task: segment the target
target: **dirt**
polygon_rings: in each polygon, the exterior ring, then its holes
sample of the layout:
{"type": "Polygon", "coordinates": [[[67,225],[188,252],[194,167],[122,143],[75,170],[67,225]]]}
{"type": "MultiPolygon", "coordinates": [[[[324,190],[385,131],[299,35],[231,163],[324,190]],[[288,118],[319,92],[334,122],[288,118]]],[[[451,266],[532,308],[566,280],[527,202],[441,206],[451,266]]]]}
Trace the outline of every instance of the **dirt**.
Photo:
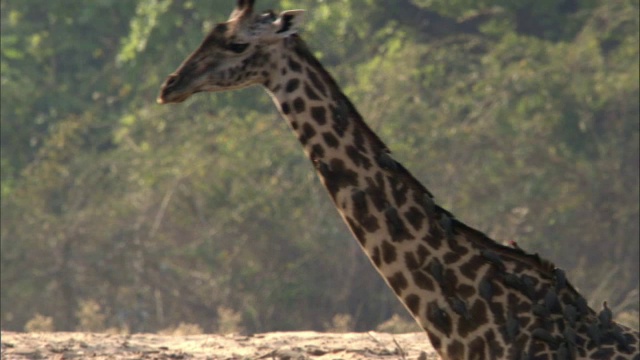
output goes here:
{"type": "Polygon", "coordinates": [[[312,332],[280,332],[257,334],[251,336],[233,335],[201,335],[179,336],[148,334],[118,335],[94,333],[19,333],[2,331],[1,336],[1,352],[3,360],[24,359],[155,359],[159,360],[172,359],[220,359],[231,360],[250,359],[293,360],[382,359],[433,360],[438,358],[424,333],[396,334],[378,333],[374,332],[337,334],[312,332]]]}

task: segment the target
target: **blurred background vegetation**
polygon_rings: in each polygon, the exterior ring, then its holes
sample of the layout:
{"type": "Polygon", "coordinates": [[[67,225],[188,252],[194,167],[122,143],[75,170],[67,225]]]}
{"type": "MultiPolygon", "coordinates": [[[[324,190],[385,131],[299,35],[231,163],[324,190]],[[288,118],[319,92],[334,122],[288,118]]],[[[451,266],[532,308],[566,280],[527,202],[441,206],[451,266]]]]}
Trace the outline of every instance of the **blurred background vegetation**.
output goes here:
{"type": "MultiPolygon", "coordinates": [[[[160,106],[154,102],[162,82],[199,43],[212,24],[225,20],[235,1],[145,0],[46,1],[34,0],[1,0],[1,325],[3,330],[170,331],[189,333],[204,331],[344,330],[393,329],[407,314],[368,262],[334,210],[297,143],[264,92],[258,88],[224,94],[201,94],[180,105],[160,106]]],[[[597,309],[606,298],[622,322],[638,327],[639,241],[639,4],[637,0],[281,0],[258,0],[257,9],[308,9],[304,38],[399,159],[436,195],[436,200],[463,221],[501,241],[516,240],[520,246],[554,261],[597,309]]]]}

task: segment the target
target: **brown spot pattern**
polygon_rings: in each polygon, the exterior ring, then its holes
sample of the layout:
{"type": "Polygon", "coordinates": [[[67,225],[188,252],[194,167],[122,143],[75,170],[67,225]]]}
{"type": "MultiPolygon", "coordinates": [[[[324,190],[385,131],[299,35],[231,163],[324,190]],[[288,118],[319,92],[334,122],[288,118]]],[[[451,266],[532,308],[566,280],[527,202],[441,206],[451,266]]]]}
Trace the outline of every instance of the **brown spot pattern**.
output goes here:
{"type": "Polygon", "coordinates": [[[471,297],[472,296],[476,293],[476,291],[474,287],[466,284],[462,284],[458,285],[457,290],[456,292],[462,297],[466,299],[471,297]]]}
{"type": "Polygon", "coordinates": [[[354,144],[361,152],[366,153],[367,153],[367,151],[365,145],[365,138],[362,131],[360,131],[356,126],[353,131],[352,136],[353,134],[353,140],[354,144]]]}
{"type": "Polygon", "coordinates": [[[383,261],[388,264],[395,262],[397,256],[395,247],[392,244],[387,241],[383,241],[381,248],[383,261]]]}
{"type": "Polygon", "coordinates": [[[361,227],[356,224],[353,219],[347,217],[346,220],[349,227],[358,241],[364,246],[366,245],[366,234],[361,227]]]}
{"type": "Polygon", "coordinates": [[[288,93],[294,92],[299,86],[300,82],[300,80],[298,79],[290,79],[285,86],[285,91],[288,93]]]}
{"type": "Polygon", "coordinates": [[[401,272],[396,272],[395,274],[387,278],[387,280],[395,293],[399,294],[405,289],[408,287],[408,283],[403,273],[401,272]]]}
{"type": "Polygon", "coordinates": [[[452,359],[463,359],[464,357],[465,352],[465,348],[463,344],[459,341],[458,340],[454,340],[453,342],[449,344],[447,348],[447,352],[448,356],[452,359]]]}
{"type": "Polygon", "coordinates": [[[342,160],[338,159],[332,159],[329,164],[321,172],[321,174],[324,178],[327,189],[334,200],[337,193],[340,189],[349,186],[358,186],[358,177],[357,173],[347,168],[342,160]]]}
{"type": "Polygon", "coordinates": [[[425,218],[425,217],[421,211],[417,208],[413,206],[411,206],[408,211],[407,210],[404,214],[405,218],[406,218],[416,231],[419,231],[422,227],[423,222],[425,218]]]}
{"type": "Polygon", "coordinates": [[[311,151],[311,155],[310,155],[312,160],[323,158],[325,153],[324,149],[321,145],[317,144],[316,144],[312,146],[311,151]]]}
{"type": "Polygon", "coordinates": [[[371,256],[371,258],[375,266],[379,268],[381,265],[380,252],[379,247],[375,246],[373,250],[371,256]]]}
{"type": "Polygon", "coordinates": [[[329,147],[333,148],[337,148],[339,145],[338,139],[330,132],[324,132],[322,135],[325,142],[329,147]]]}
{"type": "Polygon", "coordinates": [[[406,240],[410,240],[412,237],[408,231],[404,222],[399,215],[398,210],[392,207],[390,207],[384,210],[384,215],[387,228],[393,242],[401,242],[406,240]]]}
{"type": "MultiPolygon", "coordinates": [[[[461,246],[452,236],[448,242],[451,249],[454,252],[461,256],[466,254],[470,251],[465,247],[461,246]]],[[[457,220],[452,218],[452,223],[451,225],[454,230],[457,223],[457,220]]]]}
{"type": "Polygon", "coordinates": [[[407,194],[409,189],[405,182],[401,181],[394,177],[389,177],[389,182],[393,198],[397,207],[402,207],[407,201],[407,194]]]}
{"type": "Polygon", "coordinates": [[[474,331],[486,323],[488,319],[487,314],[487,309],[485,304],[483,301],[477,300],[471,305],[469,309],[470,319],[465,319],[464,317],[460,317],[458,323],[458,332],[462,337],[466,337],[470,333],[474,331]]]}
{"type": "Polygon", "coordinates": [[[412,271],[420,268],[422,266],[418,262],[415,254],[411,251],[407,251],[406,253],[405,251],[405,264],[408,269],[412,271]]]}
{"type": "Polygon", "coordinates": [[[367,177],[365,180],[367,184],[367,188],[365,190],[371,200],[378,211],[382,211],[385,207],[387,203],[385,194],[384,189],[385,184],[384,179],[381,173],[376,173],[375,178],[367,177]]]}
{"type": "Polygon", "coordinates": [[[309,139],[313,138],[316,134],[316,132],[314,128],[308,123],[304,123],[302,127],[302,132],[299,137],[299,141],[303,144],[307,143],[309,139]]]}
{"type": "Polygon", "coordinates": [[[348,157],[350,158],[357,167],[362,167],[368,170],[372,165],[370,159],[365,156],[362,154],[360,152],[357,148],[352,145],[348,145],[345,149],[348,157]]]}
{"type": "Polygon", "coordinates": [[[293,71],[296,72],[302,72],[302,68],[301,64],[291,58],[289,58],[288,63],[289,68],[293,71]]]}
{"type": "Polygon", "coordinates": [[[321,99],[317,94],[309,85],[310,84],[305,83],[304,86],[304,90],[307,97],[311,100],[321,100],[321,99]]]}
{"type": "Polygon", "coordinates": [[[306,107],[304,100],[300,97],[297,97],[293,102],[293,107],[296,112],[297,113],[301,113],[305,111],[306,107]]]}
{"type": "Polygon", "coordinates": [[[308,69],[307,72],[308,72],[308,76],[313,86],[321,93],[325,96],[327,95],[327,91],[325,86],[320,80],[317,75],[314,71],[308,69]]]}
{"type": "Polygon", "coordinates": [[[418,245],[417,251],[416,252],[418,256],[418,263],[422,265],[425,264],[427,259],[429,255],[429,251],[428,248],[422,245],[418,245]]]}
{"type": "Polygon", "coordinates": [[[326,109],[322,106],[315,106],[310,108],[311,116],[319,125],[324,125],[326,122],[326,109]]]}
{"type": "Polygon", "coordinates": [[[469,343],[468,348],[469,354],[473,356],[471,357],[476,360],[485,360],[486,358],[486,352],[485,341],[481,338],[476,338],[469,343]]]}
{"type": "MultiPolygon", "coordinates": [[[[434,334],[430,332],[427,332],[427,334],[432,345],[437,351],[440,351],[442,347],[442,344],[440,338],[434,334]]],[[[427,330],[426,327],[425,330],[427,330]]]]}
{"type": "Polygon", "coordinates": [[[366,231],[370,232],[374,232],[379,229],[378,221],[376,217],[370,214],[368,204],[366,198],[366,193],[362,191],[357,191],[352,194],[353,214],[356,220],[366,231]]]}
{"type": "Polygon", "coordinates": [[[482,266],[486,263],[481,256],[475,256],[472,257],[467,261],[463,264],[459,266],[460,271],[462,275],[472,280],[476,279],[477,275],[476,275],[480,270],[482,266]]]}
{"type": "Polygon", "coordinates": [[[444,312],[440,309],[435,301],[433,301],[427,304],[426,315],[427,313],[427,319],[436,329],[442,333],[447,337],[451,336],[452,326],[450,317],[444,312]]]}
{"type": "Polygon", "coordinates": [[[347,114],[341,111],[337,108],[333,106],[330,106],[330,110],[332,117],[333,123],[332,128],[336,133],[340,137],[344,137],[346,130],[348,126],[347,114]]]}
{"type": "Polygon", "coordinates": [[[446,286],[446,288],[448,293],[452,293],[454,289],[456,289],[458,285],[458,279],[455,273],[452,269],[446,269],[444,272],[444,278],[443,282],[446,286]]]}
{"type": "MultiPolygon", "coordinates": [[[[443,242],[443,234],[441,233],[429,232],[431,233],[422,238],[422,241],[428,243],[431,248],[433,248],[434,251],[439,249],[441,246],[443,242]]],[[[431,229],[437,228],[435,226],[431,226],[431,229]]]]}
{"type": "Polygon", "coordinates": [[[411,272],[414,282],[415,285],[420,288],[428,291],[432,291],[435,289],[435,285],[433,281],[423,270],[418,269],[411,272]]]}
{"type": "Polygon", "coordinates": [[[491,328],[484,333],[484,338],[489,348],[489,359],[498,359],[503,358],[504,352],[500,344],[497,340],[496,333],[491,328]]]}
{"type": "Polygon", "coordinates": [[[287,115],[289,114],[291,110],[289,104],[287,102],[283,102],[282,104],[281,102],[281,109],[283,113],[283,114],[287,115]]]}
{"type": "Polygon", "coordinates": [[[411,294],[406,296],[404,300],[407,307],[411,312],[414,316],[419,314],[420,302],[420,297],[414,294],[411,294]]]}
{"type": "Polygon", "coordinates": [[[451,264],[456,263],[460,260],[461,256],[457,253],[453,252],[448,252],[450,253],[445,254],[443,258],[444,263],[447,264],[451,264]]]}

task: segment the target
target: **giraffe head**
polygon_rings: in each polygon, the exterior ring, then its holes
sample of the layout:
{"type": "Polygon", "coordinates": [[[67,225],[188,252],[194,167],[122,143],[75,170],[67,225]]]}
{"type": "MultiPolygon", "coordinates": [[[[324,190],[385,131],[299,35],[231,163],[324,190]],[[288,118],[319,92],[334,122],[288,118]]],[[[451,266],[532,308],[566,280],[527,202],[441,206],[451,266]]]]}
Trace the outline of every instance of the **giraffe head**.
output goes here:
{"type": "Polygon", "coordinates": [[[284,11],[278,15],[270,11],[257,14],[252,11],[255,0],[238,0],[237,5],[226,22],[217,24],[206,37],[199,47],[183,62],[175,72],[168,77],[162,87],[157,100],[160,104],[182,102],[196,92],[231,90],[268,82],[272,71],[269,66],[271,57],[277,47],[282,45],[286,38],[296,33],[301,22],[303,10],[284,11]]]}

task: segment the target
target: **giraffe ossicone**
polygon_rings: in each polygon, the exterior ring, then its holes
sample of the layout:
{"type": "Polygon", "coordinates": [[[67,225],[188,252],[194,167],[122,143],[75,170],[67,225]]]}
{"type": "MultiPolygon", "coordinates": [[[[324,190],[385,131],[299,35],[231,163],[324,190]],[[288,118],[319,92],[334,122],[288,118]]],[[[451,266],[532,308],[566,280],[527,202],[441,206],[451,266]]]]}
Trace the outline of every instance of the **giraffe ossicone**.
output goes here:
{"type": "Polygon", "coordinates": [[[396,295],[426,332],[436,351],[445,359],[640,359],[639,332],[613,322],[607,303],[599,313],[588,307],[586,301],[567,280],[563,271],[534,254],[528,254],[516,245],[503,246],[457,220],[453,215],[436,204],[430,192],[391,156],[386,146],[366,124],[354,106],[297,34],[303,15],[303,10],[255,13],[253,9],[255,0],[239,0],[228,21],[216,25],[200,45],[165,82],[158,98],[159,103],[178,103],[198,92],[226,91],[256,85],[263,86],[293,130],[340,214],[365,253],[396,295]]]}

